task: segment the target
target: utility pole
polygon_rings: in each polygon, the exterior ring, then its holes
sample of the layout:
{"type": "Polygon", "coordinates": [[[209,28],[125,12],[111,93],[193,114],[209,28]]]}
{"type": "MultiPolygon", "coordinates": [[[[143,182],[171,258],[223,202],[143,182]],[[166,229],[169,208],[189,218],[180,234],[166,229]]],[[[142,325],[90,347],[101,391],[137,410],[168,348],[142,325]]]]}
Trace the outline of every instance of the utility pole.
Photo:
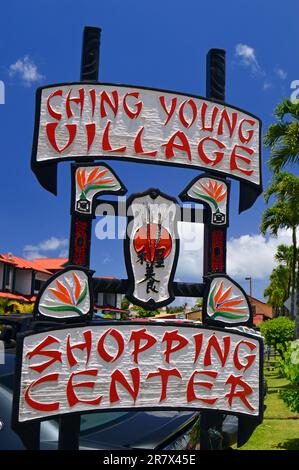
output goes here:
{"type": "Polygon", "coordinates": [[[249,281],[249,287],[250,297],[252,297],[252,277],[246,277],[245,280],[249,281]]]}

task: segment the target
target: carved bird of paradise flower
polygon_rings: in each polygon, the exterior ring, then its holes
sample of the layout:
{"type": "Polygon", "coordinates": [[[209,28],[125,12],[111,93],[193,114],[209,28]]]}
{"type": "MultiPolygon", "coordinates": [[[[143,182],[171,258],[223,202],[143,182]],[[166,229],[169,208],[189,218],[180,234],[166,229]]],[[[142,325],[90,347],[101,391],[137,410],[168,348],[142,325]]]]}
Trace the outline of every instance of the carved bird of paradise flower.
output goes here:
{"type": "Polygon", "coordinates": [[[227,196],[227,191],[224,186],[224,183],[220,183],[219,181],[213,181],[209,178],[208,186],[204,185],[199,181],[196,189],[192,187],[192,191],[195,195],[200,197],[200,198],[210,202],[214,207],[216,211],[220,209],[218,204],[227,196]]]}
{"type": "Polygon", "coordinates": [[[86,200],[88,192],[92,190],[106,189],[111,188],[116,186],[115,181],[113,177],[103,178],[108,171],[109,170],[105,168],[101,170],[101,167],[96,167],[88,174],[90,175],[86,176],[86,168],[77,170],[76,177],[77,184],[81,191],[80,200],[86,200]],[[114,184],[108,184],[112,182],[114,184]]]}
{"type": "Polygon", "coordinates": [[[60,302],[59,304],[55,305],[44,305],[44,308],[51,311],[61,312],[65,311],[74,312],[83,317],[84,313],[80,310],[80,306],[86,297],[88,292],[88,284],[86,280],[82,287],[78,277],[74,271],[72,274],[74,281],[74,287],[72,290],[68,285],[68,287],[62,282],[56,279],[56,288],[48,288],[60,302]]]}
{"type": "Polygon", "coordinates": [[[208,300],[208,305],[213,313],[210,315],[211,319],[215,319],[217,316],[229,319],[237,320],[241,320],[245,317],[247,317],[247,305],[242,306],[239,304],[245,303],[246,305],[245,299],[240,296],[231,295],[233,286],[231,286],[224,290],[223,287],[223,281],[221,281],[219,285],[215,284],[209,295],[208,300]]]}

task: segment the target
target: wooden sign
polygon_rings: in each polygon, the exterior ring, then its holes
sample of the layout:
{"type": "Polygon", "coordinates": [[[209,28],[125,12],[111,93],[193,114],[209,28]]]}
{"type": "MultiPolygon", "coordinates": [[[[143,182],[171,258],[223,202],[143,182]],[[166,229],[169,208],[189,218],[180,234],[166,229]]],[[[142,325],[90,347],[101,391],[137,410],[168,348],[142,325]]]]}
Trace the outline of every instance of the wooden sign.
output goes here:
{"type": "Polygon", "coordinates": [[[258,418],[262,416],[262,364],[263,344],[261,337],[247,335],[239,332],[175,324],[111,322],[109,324],[76,326],[26,335],[21,338],[18,353],[20,360],[18,367],[14,409],[14,419],[18,422],[40,420],[71,413],[83,413],[102,410],[179,409],[203,409],[226,412],[237,415],[246,415],[258,418]]]}
{"type": "Polygon", "coordinates": [[[35,304],[34,315],[36,319],[41,319],[66,322],[70,321],[79,320],[85,321],[91,319],[93,314],[93,292],[92,287],[91,272],[81,267],[75,266],[68,266],[66,269],[59,271],[50,277],[43,286],[39,293],[35,304]]]}
{"type": "MultiPolygon", "coordinates": [[[[209,169],[251,184],[259,191],[261,186],[260,157],[260,144],[261,126],[258,118],[240,109],[203,98],[167,91],[109,84],[87,83],[71,83],[42,87],[37,90],[35,134],[32,156],[32,167],[35,172],[41,165],[71,159],[115,158],[119,161],[131,160],[135,162],[167,164],[181,166],[185,168],[209,169]]],[[[49,179],[49,190],[53,182],[49,179]]]]}
{"type": "MultiPolygon", "coordinates": [[[[229,210],[230,177],[240,181],[239,213],[251,207],[262,191],[261,170],[261,122],[257,117],[238,108],[225,104],[225,52],[218,49],[210,50],[207,59],[207,98],[169,91],[124,85],[98,83],[99,32],[98,28],[85,28],[80,82],[57,84],[39,88],[36,95],[35,129],[31,161],[32,168],[42,186],[56,195],[57,187],[57,162],[72,161],[72,189],[69,267],[51,276],[38,295],[31,332],[18,334],[16,374],[12,426],[28,448],[38,448],[40,421],[54,418],[59,419],[59,449],[79,449],[80,413],[127,410],[201,410],[201,449],[213,447],[210,429],[221,433],[224,414],[233,414],[240,417],[238,434],[242,435],[242,424],[246,423],[245,437],[263,418],[263,339],[252,330],[247,334],[238,329],[252,326],[252,313],[246,294],[240,286],[226,275],[226,245],[229,210]],[[154,188],[131,196],[127,201],[127,230],[124,249],[128,280],[101,280],[103,287],[101,292],[125,294],[130,301],[149,310],[167,305],[175,299],[175,295],[192,297],[203,296],[203,325],[149,322],[93,322],[93,302],[95,281],[89,268],[92,224],[98,203],[97,197],[104,194],[125,195],[126,189],[114,171],[105,164],[99,163],[100,159],[158,164],[203,170],[179,196],[181,200],[204,204],[204,283],[173,283],[179,251],[177,223],[181,218],[181,208],[175,199],[154,188]]],[[[120,215],[115,203],[116,216],[120,215]]]]}
{"type": "Polygon", "coordinates": [[[226,326],[246,325],[251,327],[253,326],[252,313],[249,301],[245,292],[239,284],[238,284],[228,276],[224,274],[210,276],[208,280],[207,278],[206,290],[204,297],[203,314],[203,320],[207,325],[212,324],[225,327],[226,326]]]}
{"type": "Polygon", "coordinates": [[[72,213],[76,213],[90,217],[94,217],[94,206],[97,196],[101,195],[110,194],[121,195],[126,193],[126,189],[122,183],[110,167],[104,164],[100,165],[96,164],[87,164],[78,166],[73,164],[72,171],[73,169],[72,188],[74,205],[72,208],[72,213]]]}
{"type": "Polygon", "coordinates": [[[210,220],[204,221],[207,223],[214,226],[228,226],[229,199],[230,185],[229,181],[217,178],[210,175],[203,174],[200,176],[195,178],[179,196],[182,201],[193,201],[197,203],[203,204],[209,208],[210,212],[210,220]]]}
{"type": "Polygon", "coordinates": [[[172,290],[172,283],[178,258],[179,244],[177,229],[177,204],[176,200],[162,193],[157,189],[150,189],[144,193],[134,194],[128,199],[128,221],[127,236],[124,244],[126,264],[129,281],[129,290],[126,295],[134,303],[150,310],[169,304],[174,298],[172,290]]]}

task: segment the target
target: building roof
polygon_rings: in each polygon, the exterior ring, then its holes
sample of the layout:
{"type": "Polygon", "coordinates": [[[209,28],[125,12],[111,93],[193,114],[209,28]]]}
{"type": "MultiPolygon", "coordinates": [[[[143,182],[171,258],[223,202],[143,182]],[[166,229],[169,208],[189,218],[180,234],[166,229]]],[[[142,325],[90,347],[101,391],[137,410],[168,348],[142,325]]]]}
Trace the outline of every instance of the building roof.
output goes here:
{"type": "Polygon", "coordinates": [[[103,279],[107,279],[110,280],[115,279],[119,279],[113,276],[95,276],[96,279],[101,279],[99,280],[103,279]]]}
{"type": "Polygon", "coordinates": [[[129,311],[127,310],[115,307],[112,307],[108,305],[106,306],[100,306],[96,305],[93,307],[99,310],[108,310],[112,312],[129,313],[129,311]]]}
{"type": "Polygon", "coordinates": [[[20,269],[28,269],[52,275],[52,272],[64,268],[65,263],[69,260],[66,258],[38,258],[33,260],[29,260],[9,254],[0,254],[0,262],[8,263],[20,269]]]}
{"type": "Polygon", "coordinates": [[[16,268],[23,269],[28,269],[41,272],[48,274],[53,274],[41,265],[33,260],[29,260],[10,254],[1,254],[0,257],[0,261],[9,262],[15,266],[16,268]]]}
{"type": "Polygon", "coordinates": [[[11,294],[13,293],[7,292],[0,292],[0,298],[7,298],[11,300],[15,300],[27,302],[32,301],[27,298],[21,295],[11,294]]]}
{"type": "Polygon", "coordinates": [[[34,261],[36,263],[46,270],[53,271],[63,269],[68,261],[68,258],[35,258],[34,261]]]}

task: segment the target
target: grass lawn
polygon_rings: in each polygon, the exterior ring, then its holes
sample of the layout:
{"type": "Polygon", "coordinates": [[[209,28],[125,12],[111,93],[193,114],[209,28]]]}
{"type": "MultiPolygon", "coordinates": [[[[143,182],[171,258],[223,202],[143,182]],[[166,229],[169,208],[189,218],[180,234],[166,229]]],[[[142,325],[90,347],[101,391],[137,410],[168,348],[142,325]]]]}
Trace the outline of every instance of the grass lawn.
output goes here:
{"type": "Polygon", "coordinates": [[[257,428],[248,442],[238,450],[299,450],[299,413],[291,412],[279,396],[279,391],[290,387],[288,380],[283,377],[280,377],[278,369],[272,366],[270,370],[266,362],[265,369],[265,374],[268,386],[268,392],[265,402],[267,407],[265,411],[264,420],[262,424],[257,428]]]}

